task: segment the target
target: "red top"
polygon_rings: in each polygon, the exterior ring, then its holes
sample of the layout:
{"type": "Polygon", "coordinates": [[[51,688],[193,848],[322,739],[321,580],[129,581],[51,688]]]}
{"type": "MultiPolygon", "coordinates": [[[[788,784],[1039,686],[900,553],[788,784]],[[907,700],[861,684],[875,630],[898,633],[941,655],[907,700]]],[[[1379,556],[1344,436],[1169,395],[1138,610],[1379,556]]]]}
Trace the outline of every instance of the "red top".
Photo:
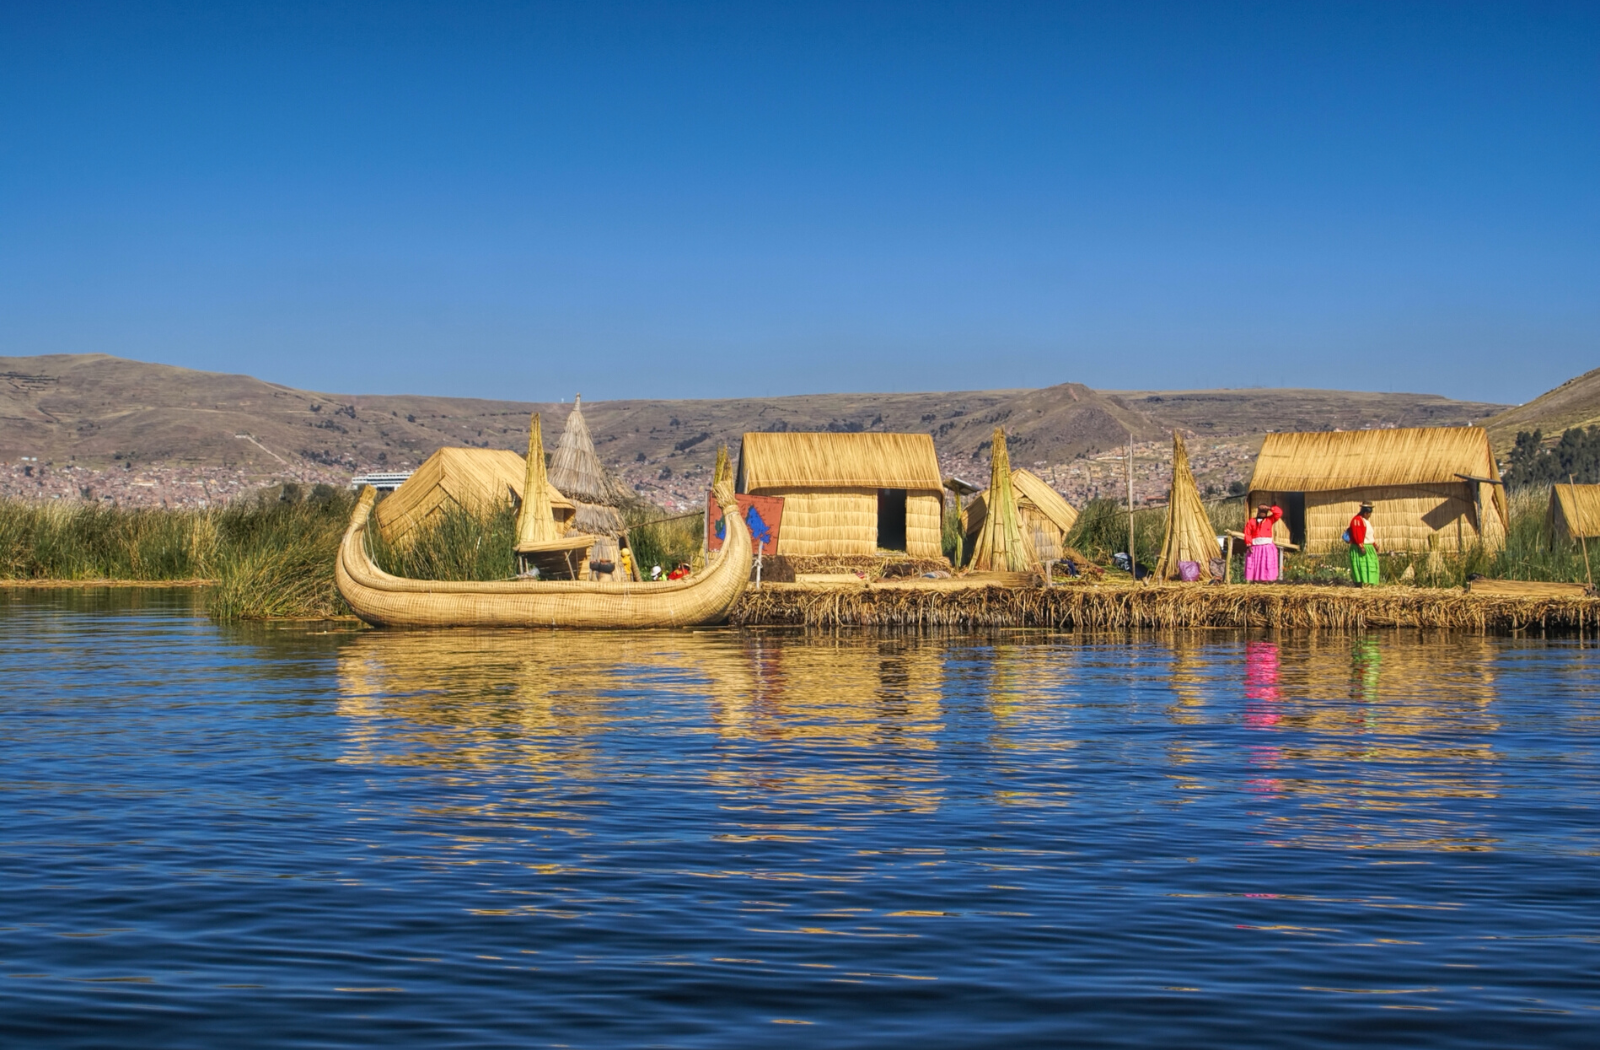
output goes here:
{"type": "Polygon", "coordinates": [[[1368,524],[1366,519],[1358,513],[1351,521],[1348,527],[1352,545],[1364,546],[1367,542],[1368,530],[1368,524]]]}
{"type": "Polygon", "coordinates": [[[1269,515],[1266,519],[1251,518],[1245,524],[1243,532],[1247,543],[1251,542],[1258,537],[1270,538],[1273,533],[1273,525],[1282,518],[1283,512],[1279,506],[1273,505],[1270,509],[1269,515]]]}

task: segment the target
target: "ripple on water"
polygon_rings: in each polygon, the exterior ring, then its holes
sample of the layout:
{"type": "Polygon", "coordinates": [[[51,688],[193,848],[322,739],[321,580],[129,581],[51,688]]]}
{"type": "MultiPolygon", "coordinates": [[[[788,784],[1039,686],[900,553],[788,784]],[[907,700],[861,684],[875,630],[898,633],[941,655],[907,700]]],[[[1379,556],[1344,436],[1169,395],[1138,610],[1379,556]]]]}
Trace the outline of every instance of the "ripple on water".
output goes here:
{"type": "Polygon", "coordinates": [[[365,631],[298,627],[215,628],[198,615],[191,594],[11,591],[0,598],[0,711],[1,1036],[25,1046],[754,1046],[1349,1045],[1591,1045],[1600,1022],[1597,964],[1597,662],[1586,643],[1414,633],[1266,637],[1207,632],[1134,639],[1023,632],[973,636],[794,635],[724,631],[581,634],[365,631]]]}

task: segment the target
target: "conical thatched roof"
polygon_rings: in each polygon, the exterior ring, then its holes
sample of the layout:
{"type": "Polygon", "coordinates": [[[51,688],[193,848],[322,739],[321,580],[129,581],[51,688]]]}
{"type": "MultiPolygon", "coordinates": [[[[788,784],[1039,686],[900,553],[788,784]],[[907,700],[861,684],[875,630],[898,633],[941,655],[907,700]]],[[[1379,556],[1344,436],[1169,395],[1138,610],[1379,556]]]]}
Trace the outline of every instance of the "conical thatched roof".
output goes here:
{"type": "Polygon", "coordinates": [[[556,539],[562,532],[553,520],[547,489],[547,475],[544,455],[540,415],[534,412],[531,421],[523,491],[528,494],[521,504],[516,525],[517,547],[523,547],[556,539]]]}
{"type": "Polygon", "coordinates": [[[577,511],[574,524],[581,531],[598,534],[619,532],[622,525],[620,514],[613,508],[621,504],[626,494],[620,485],[604,467],[595,451],[591,434],[581,411],[581,395],[575,397],[573,407],[550,463],[549,476],[556,488],[574,502],[577,511]]]}
{"type": "Polygon", "coordinates": [[[973,546],[970,567],[978,570],[1027,572],[1037,564],[1038,559],[1023,529],[1012,482],[1012,477],[1003,428],[996,427],[993,434],[992,447],[991,480],[986,499],[986,515],[981,529],[973,546]]]}
{"type": "Polygon", "coordinates": [[[1215,532],[1207,514],[1190,467],[1185,446],[1180,434],[1174,430],[1173,474],[1167,509],[1163,546],[1155,571],[1157,579],[1176,579],[1180,574],[1179,561],[1198,562],[1203,577],[1209,577],[1211,560],[1220,556],[1215,532]]]}

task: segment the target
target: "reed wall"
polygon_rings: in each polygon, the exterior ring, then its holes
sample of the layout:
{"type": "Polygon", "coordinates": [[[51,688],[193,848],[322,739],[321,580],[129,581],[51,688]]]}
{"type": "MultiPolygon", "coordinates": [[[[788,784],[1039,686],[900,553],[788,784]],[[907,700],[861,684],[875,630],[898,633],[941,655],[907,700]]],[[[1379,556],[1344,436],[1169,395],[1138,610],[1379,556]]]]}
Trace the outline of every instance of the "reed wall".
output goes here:
{"type": "MultiPolygon", "coordinates": [[[[877,549],[878,489],[862,487],[818,487],[789,489],[765,488],[760,494],[784,498],[783,518],[779,532],[778,553],[785,556],[843,555],[873,555],[877,549]]],[[[938,492],[908,492],[906,529],[907,554],[913,557],[941,557],[942,499],[938,492]]]]}

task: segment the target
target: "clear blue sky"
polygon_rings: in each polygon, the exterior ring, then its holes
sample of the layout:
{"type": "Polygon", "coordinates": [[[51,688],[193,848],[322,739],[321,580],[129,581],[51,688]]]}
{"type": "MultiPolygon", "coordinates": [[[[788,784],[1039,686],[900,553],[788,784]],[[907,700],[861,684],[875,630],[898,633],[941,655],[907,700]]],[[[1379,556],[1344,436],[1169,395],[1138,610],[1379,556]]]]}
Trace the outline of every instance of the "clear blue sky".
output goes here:
{"type": "Polygon", "coordinates": [[[1295,385],[1417,391],[1518,402],[1600,362],[1600,4],[973,4],[177,4],[0,3],[0,354],[106,352],[340,392],[424,392],[524,398],[723,395],[1088,384],[1100,388],[1295,385]]]}

